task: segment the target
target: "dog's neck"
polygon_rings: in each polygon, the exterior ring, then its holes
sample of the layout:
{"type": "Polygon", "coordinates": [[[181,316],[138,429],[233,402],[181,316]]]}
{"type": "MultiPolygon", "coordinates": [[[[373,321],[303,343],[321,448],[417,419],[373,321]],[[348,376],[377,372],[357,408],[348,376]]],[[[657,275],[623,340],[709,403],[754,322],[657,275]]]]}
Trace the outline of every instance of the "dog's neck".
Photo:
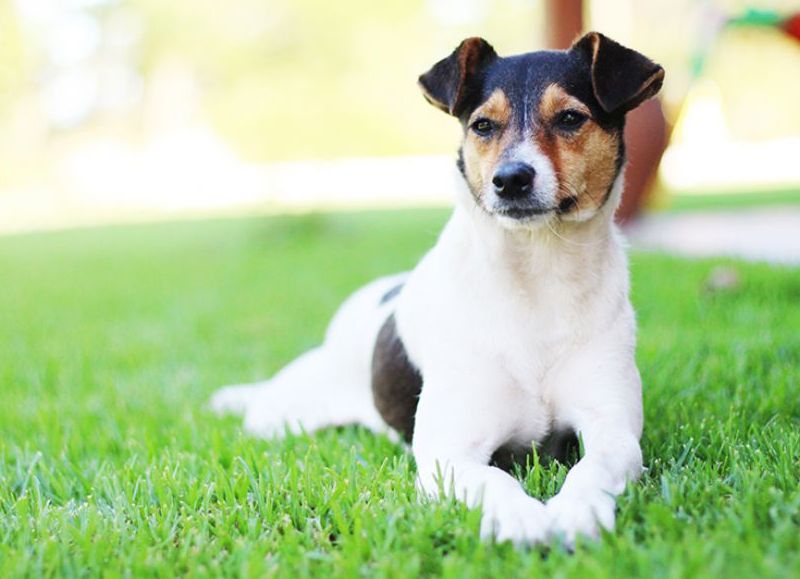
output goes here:
{"type": "Polygon", "coordinates": [[[470,260],[481,260],[483,271],[490,272],[511,285],[530,289],[541,284],[542,280],[556,278],[590,282],[606,276],[624,256],[621,247],[621,239],[613,220],[613,213],[621,197],[622,181],[621,176],[613,188],[608,203],[587,221],[573,222],[555,219],[529,227],[510,229],[504,228],[494,219],[465,198],[458,204],[451,223],[458,246],[467,252],[470,260]]]}

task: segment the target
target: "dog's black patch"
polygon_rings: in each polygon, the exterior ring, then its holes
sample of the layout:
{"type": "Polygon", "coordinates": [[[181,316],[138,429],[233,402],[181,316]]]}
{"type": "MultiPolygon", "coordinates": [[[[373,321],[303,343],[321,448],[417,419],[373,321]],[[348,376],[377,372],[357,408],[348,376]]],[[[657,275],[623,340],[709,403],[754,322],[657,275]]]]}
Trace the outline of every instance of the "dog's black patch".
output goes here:
{"type": "Polygon", "coordinates": [[[617,134],[618,147],[618,151],[617,155],[615,159],[615,178],[619,175],[621,171],[626,158],[626,146],[624,136],[624,120],[623,122],[623,126],[617,134]]]}
{"type": "Polygon", "coordinates": [[[374,404],[386,423],[400,433],[406,441],[410,443],[413,435],[415,416],[422,385],[422,377],[418,370],[409,360],[403,343],[397,332],[394,313],[387,318],[378,334],[373,352],[372,363],[372,387],[374,404]]]}
{"type": "Polygon", "coordinates": [[[404,285],[403,281],[390,289],[381,297],[379,304],[383,305],[390,301],[399,295],[404,285]]]}
{"type": "MultiPolygon", "coordinates": [[[[558,431],[550,434],[537,448],[541,463],[546,464],[553,460],[569,465],[576,461],[579,457],[579,444],[577,436],[571,431],[558,431]]],[[[532,457],[532,450],[529,446],[513,445],[504,445],[495,451],[491,456],[490,464],[508,472],[514,471],[515,466],[525,467],[528,457],[532,457]]]]}
{"type": "Polygon", "coordinates": [[[563,464],[569,464],[579,458],[579,441],[575,432],[570,430],[552,432],[539,446],[540,455],[548,459],[554,459],[563,464]]]}
{"type": "Polygon", "coordinates": [[[532,450],[529,446],[513,445],[504,445],[494,451],[490,459],[490,465],[499,468],[504,471],[509,472],[513,471],[515,466],[519,466],[524,467],[527,461],[527,457],[532,456],[532,450]]]}
{"type": "Polygon", "coordinates": [[[574,208],[578,201],[578,198],[575,196],[570,196],[561,200],[558,206],[558,213],[567,213],[573,208],[574,208]]]}
{"type": "Polygon", "coordinates": [[[466,177],[464,161],[463,154],[463,147],[459,147],[457,155],[456,165],[458,169],[462,176],[466,177]]]}
{"type": "Polygon", "coordinates": [[[605,196],[601,206],[606,204],[612,195],[614,187],[621,173],[625,160],[626,154],[626,150],[624,136],[624,120],[622,127],[617,133],[618,151],[615,161],[615,176],[605,194],[605,196]]]}

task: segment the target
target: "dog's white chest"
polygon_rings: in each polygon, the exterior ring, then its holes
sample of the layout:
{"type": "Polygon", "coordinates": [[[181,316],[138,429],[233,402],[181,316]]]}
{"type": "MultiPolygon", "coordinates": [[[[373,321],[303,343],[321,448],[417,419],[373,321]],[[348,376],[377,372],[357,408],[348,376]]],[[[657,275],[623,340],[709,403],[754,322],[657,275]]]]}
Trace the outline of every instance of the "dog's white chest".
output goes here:
{"type": "MultiPolygon", "coordinates": [[[[421,315],[403,317],[404,310],[399,311],[403,337],[411,357],[420,367],[424,375],[436,376],[441,370],[460,383],[437,384],[436,380],[425,380],[424,388],[441,388],[449,390],[447,395],[486,401],[480,405],[492,419],[503,423],[499,429],[506,432],[504,441],[528,446],[532,441],[541,442],[553,431],[554,422],[549,390],[550,373],[569,348],[573,315],[558,314],[559,304],[552,302],[554,308],[544,308],[530,300],[531,296],[504,295],[493,288],[481,288],[478,281],[469,291],[439,283],[437,290],[426,289],[424,296],[425,304],[404,311],[422,312],[421,315]]],[[[413,281],[407,288],[411,299],[415,290],[413,281]]]]}
{"type": "Polygon", "coordinates": [[[525,314],[521,313],[514,317],[509,317],[503,326],[507,328],[501,341],[494,342],[499,345],[494,354],[497,360],[496,368],[498,379],[496,387],[513,390],[521,402],[517,407],[518,432],[521,442],[540,441],[554,430],[553,406],[551,399],[554,369],[564,363],[564,356],[569,352],[572,332],[567,321],[533,308],[525,314]]]}

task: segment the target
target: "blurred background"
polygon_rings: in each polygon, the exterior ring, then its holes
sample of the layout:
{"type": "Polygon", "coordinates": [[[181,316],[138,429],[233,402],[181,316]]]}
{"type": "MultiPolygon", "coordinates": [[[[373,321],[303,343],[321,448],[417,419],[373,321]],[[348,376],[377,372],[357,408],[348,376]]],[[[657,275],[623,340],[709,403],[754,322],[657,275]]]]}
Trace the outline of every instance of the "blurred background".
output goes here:
{"type": "MultiPolygon", "coordinates": [[[[469,35],[484,35],[502,55],[552,46],[553,16],[544,0],[228,0],[0,0],[0,233],[107,223],[232,214],[448,204],[454,184],[453,156],[459,139],[459,124],[423,102],[415,78],[469,35]]],[[[669,143],[655,179],[648,179],[648,207],[687,207],[713,199],[781,202],[792,206],[800,201],[800,52],[796,0],[651,0],[594,0],[583,2],[582,27],[601,31],[662,63],[668,74],[661,100],[669,143]]]]}

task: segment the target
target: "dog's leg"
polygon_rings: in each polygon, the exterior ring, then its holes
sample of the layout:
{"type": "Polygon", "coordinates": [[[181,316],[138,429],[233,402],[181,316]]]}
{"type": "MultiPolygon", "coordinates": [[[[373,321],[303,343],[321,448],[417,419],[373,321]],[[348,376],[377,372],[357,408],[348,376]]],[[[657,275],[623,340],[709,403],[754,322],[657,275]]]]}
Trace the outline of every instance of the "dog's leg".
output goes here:
{"type": "Polygon", "coordinates": [[[345,302],[334,317],[328,329],[323,345],[302,355],[290,363],[269,380],[249,385],[229,386],[218,391],[211,399],[210,407],[218,413],[236,413],[244,415],[244,428],[252,434],[264,437],[280,437],[288,430],[292,432],[310,432],[325,427],[358,423],[376,431],[386,431],[386,426],[374,406],[371,388],[371,361],[375,337],[390,311],[392,297],[405,279],[405,274],[378,279],[360,289],[345,302]]]}
{"type": "Polygon", "coordinates": [[[625,360],[626,356],[612,356],[596,353],[584,360],[596,362],[576,364],[565,378],[569,382],[562,383],[556,402],[556,414],[580,435],[584,449],[584,455],[568,474],[560,492],[547,502],[547,509],[552,519],[553,533],[572,549],[578,535],[597,539],[601,528],[613,530],[615,515],[615,497],[623,492],[627,483],[638,479],[642,471],[642,455],[639,443],[642,425],[641,386],[639,376],[632,359],[611,369],[603,362],[625,360]]]}
{"type": "Polygon", "coordinates": [[[615,497],[624,491],[627,482],[638,479],[642,469],[642,456],[637,435],[630,429],[619,426],[625,419],[616,419],[610,415],[602,418],[589,418],[578,427],[585,449],[585,455],[569,472],[560,492],[547,502],[547,509],[552,519],[552,533],[569,547],[573,548],[577,536],[582,535],[592,539],[597,538],[601,527],[607,530],[613,530],[615,517],[615,497]]]}
{"type": "Polygon", "coordinates": [[[366,378],[355,374],[352,368],[341,366],[336,358],[324,346],[305,353],[283,369],[270,380],[250,385],[232,386],[221,389],[211,398],[211,408],[219,413],[233,412],[244,415],[244,428],[251,434],[266,438],[281,437],[287,430],[294,433],[309,432],[325,427],[359,423],[375,430],[382,429],[382,423],[367,393],[361,391],[367,387],[358,388],[366,378]]]}
{"type": "Polygon", "coordinates": [[[210,409],[219,414],[231,414],[244,415],[258,402],[268,396],[272,398],[277,412],[277,407],[284,406],[290,399],[290,390],[302,388],[304,383],[317,382],[317,376],[321,371],[321,363],[324,358],[321,348],[316,348],[298,357],[282,369],[271,379],[249,384],[230,385],[222,388],[215,392],[210,401],[210,409]]]}
{"type": "Polygon", "coordinates": [[[494,537],[499,541],[511,540],[518,545],[531,545],[545,540],[548,535],[549,521],[545,506],[541,502],[526,494],[519,482],[507,473],[488,464],[492,454],[508,435],[507,425],[513,425],[513,420],[503,421],[521,402],[484,388],[462,388],[438,389],[439,384],[425,382],[415,420],[413,450],[418,470],[418,488],[427,496],[451,495],[470,506],[482,508],[481,533],[482,538],[494,537]],[[480,396],[481,391],[489,396],[480,396]]]}

